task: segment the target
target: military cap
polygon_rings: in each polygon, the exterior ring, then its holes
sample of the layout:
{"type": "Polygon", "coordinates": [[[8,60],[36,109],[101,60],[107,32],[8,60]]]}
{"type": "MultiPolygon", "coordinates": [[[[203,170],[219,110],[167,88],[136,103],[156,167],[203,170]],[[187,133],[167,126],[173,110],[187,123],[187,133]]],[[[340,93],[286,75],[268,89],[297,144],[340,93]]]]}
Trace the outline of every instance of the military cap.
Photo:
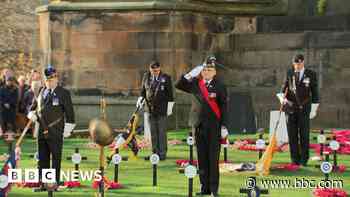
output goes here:
{"type": "Polygon", "coordinates": [[[50,65],[44,70],[44,74],[45,80],[51,79],[57,77],[57,72],[55,68],[54,68],[50,65]]]}

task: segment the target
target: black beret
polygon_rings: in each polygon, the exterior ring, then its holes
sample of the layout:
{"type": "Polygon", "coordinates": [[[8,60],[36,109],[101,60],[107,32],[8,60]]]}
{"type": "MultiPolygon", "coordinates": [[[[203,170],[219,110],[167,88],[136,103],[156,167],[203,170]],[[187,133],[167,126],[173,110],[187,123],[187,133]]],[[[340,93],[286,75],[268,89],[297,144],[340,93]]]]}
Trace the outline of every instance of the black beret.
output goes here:
{"type": "Polygon", "coordinates": [[[304,56],[302,54],[298,54],[294,56],[293,59],[293,63],[302,63],[304,60],[304,56]]]}
{"type": "Polygon", "coordinates": [[[149,66],[152,68],[159,68],[160,67],[160,63],[156,61],[152,61],[149,66]]]}

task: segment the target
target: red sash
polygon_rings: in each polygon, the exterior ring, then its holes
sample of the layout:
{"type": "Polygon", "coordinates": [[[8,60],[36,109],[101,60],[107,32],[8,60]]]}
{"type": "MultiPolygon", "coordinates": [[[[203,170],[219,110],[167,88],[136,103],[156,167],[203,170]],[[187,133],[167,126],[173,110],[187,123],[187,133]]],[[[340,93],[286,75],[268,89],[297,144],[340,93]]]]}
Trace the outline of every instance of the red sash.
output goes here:
{"type": "Polygon", "coordinates": [[[199,87],[202,95],[209,105],[212,110],[215,114],[218,120],[219,119],[220,121],[221,117],[221,114],[220,109],[215,99],[210,99],[209,97],[209,93],[207,88],[203,79],[198,81],[199,87]]]}

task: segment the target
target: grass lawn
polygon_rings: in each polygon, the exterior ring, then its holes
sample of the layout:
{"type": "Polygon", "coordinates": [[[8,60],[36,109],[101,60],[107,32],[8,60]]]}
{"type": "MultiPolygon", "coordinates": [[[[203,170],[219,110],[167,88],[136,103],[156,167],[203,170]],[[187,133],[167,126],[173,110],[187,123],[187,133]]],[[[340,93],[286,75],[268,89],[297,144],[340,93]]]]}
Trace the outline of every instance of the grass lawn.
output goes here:
{"type": "MultiPolygon", "coordinates": [[[[119,179],[124,188],[119,190],[111,190],[107,192],[106,197],[114,196],[123,197],[137,196],[142,197],[183,197],[187,196],[187,190],[188,182],[184,174],[179,174],[176,165],[175,160],[188,158],[188,148],[185,144],[182,145],[168,146],[169,151],[167,160],[160,162],[158,169],[158,187],[152,187],[152,167],[149,161],[145,161],[143,157],[150,154],[150,150],[141,150],[139,160],[125,161],[121,162],[119,179]]],[[[96,149],[87,148],[86,144],[89,140],[80,138],[65,139],[63,158],[70,156],[76,147],[80,148],[82,156],[87,156],[89,160],[81,162],[81,170],[89,170],[98,168],[99,159],[98,157],[99,151],[96,149]]],[[[294,183],[295,178],[311,180],[319,181],[324,178],[319,169],[313,167],[317,162],[311,161],[309,167],[303,168],[296,172],[272,171],[268,177],[258,177],[258,186],[260,180],[264,179],[275,180],[289,180],[294,183]]],[[[239,193],[239,188],[244,187],[246,179],[251,175],[244,173],[233,173],[229,174],[222,174],[220,178],[220,194],[224,197],[247,196],[239,193]]],[[[22,156],[20,168],[36,168],[36,162],[29,156],[36,151],[36,142],[28,137],[22,146],[22,156]]],[[[312,189],[273,189],[269,188],[269,194],[263,196],[278,197],[305,197],[312,196],[312,189]]],[[[88,197],[95,196],[96,191],[91,188],[91,182],[83,182],[82,188],[63,191],[57,193],[53,196],[61,197],[88,197]]],[[[235,163],[246,162],[256,162],[258,155],[256,152],[252,152],[233,150],[229,150],[229,159],[235,163]]],[[[47,196],[47,193],[33,193],[31,189],[13,187],[9,197],[36,197],[47,196]]],[[[348,169],[344,174],[331,174],[330,179],[343,180],[343,185],[345,190],[350,194],[350,173],[348,169]]],[[[289,162],[289,152],[284,153],[276,153],[272,164],[276,164],[289,162]]],[[[186,131],[171,131],[169,134],[169,139],[183,139],[186,135],[186,131]]],[[[344,155],[339,155],[339,164],[345,164],[349,170],[350,167],[350,156],[344,155]]],[[[70,161],[64,160],[62,163],[62,169],[73,169],[74,165],[70,161]]],[[[113,166],[109,166],[106,171],[109,179],[113,179],[114,171],[113,166]]],[[[241,139],[255,137],[255,135],[232,135],[231,138],[235,139],[239,138],[241,139]]],[[[199,179],[197,175],[194,181],[194,191],[199,191],[199,179]]],[[[0,145],[0,153],[6,153],[7,147],[1,140],[0,145]]],[[[128,151],[122,150],[121,155],[128,155],[128,151]]],[[[316,154],[311,150],[311,156],[316,154]]]]}

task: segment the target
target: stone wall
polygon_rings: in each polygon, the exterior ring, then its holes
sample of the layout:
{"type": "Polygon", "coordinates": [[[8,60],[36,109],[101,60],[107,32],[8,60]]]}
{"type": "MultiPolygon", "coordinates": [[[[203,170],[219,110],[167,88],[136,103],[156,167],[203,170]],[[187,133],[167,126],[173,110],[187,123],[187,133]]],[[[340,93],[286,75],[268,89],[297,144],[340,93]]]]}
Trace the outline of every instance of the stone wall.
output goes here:
{"type": "MultiPolygon", "coordinates": [[[[135,104],[137,99],[133,97],[119,97],[107,96],[106,99],[107,107],[106,114],[108,122],[113,128],[122,128],[126,126],[128,122],[136,108],[135,104]]],[[[73,100],[76,117],[77,125],[77,129],[86,129],[88,124],[90,120],[97,117],[101,117],[100,108],[100,96],[73,96],[73,100]]],[[[179,97],[176,100],[176,104],[173,111],[173,115],[169,117],[168,126],[169,129],[179,129],[188,127],[188,110],[190,107],[189,103],[188,103],[179,97]]],[[[143,124],[143,113],[140,113],[140,118],[139,125],[142,126],[143,124]]]]}
{"type": "Polygon", "coordinates": [[[40,5],[41,0],[1,0],[0,19],[0,68],[9,67],[13,68],[18,73],[24,73],[30,69],[39,66],[40,54],[38,50],[39,49],[38,40],[38,20],[35,12],[35,8],[40,5]]]}
{"type": "Polygon", "coordinates": [[[304,16],[267,16],[257,17],[257,33],[290,33],[310,31],[339,31],[337,32],[346,31],[350,31],[350,15],[343,16],[339,15],[337,16],[308,16],[310,17],[304,16]]]}
{"type": "Polygon", "coordinates": [[[268,111],[272,109],[278,109],[278,102],[274,95],[279,91],[287,69],[291,66],[291,57],[297,52],[303,52],[306,56],[306,64],[318,73],[321,98],[321,104],[319,116],[312,122],[314,127],[350,127],[350,112],[349,108],[350,100],[350,88],[348,84],[348,80],[350,76],[350,60],[348,55],[350,51],[350,32],[307,32],[305,33],[285,33],[279,34],[275,33],[248,35],[234,35],[233,41],[234,45],[234,51],[223,54],[225,61],[230,66],[230,70],[225,72],[232,91],[239,90],[244,90],[251,93],[260,125],[268,125],[268,111]]]}
{"type": "MultiPolygon", "coordinates": [[[[192,67],[202,62],[205,56],[210,53],[214,53],[227,68],[219,71],[219,75],[224,78],[229,88],[230,93],[242,93],[251,97],[253,102],[254,112],[257,119],[258,127],[269,127],[269,111],[278,108],[278,102],[274,95],[279,91],[287,69],[291,66],[291,58],[296,52],[301,51],[305,52],[307,64],[313,69],[317,71],[320,79],[321,96],[322,102],[319,116],[312,122],[314,127],[349,127],[350,113],[346,107],[349,103],[349,91],[345,81],[349,76],[349,60],[347,54],[350,49],[350,33],[331,31],[314,32],[288,33],[288,30],[281,33],[260,33],[256,26],[259,20],[252,17],[243,18],[200,13],[150,11],[116,12],[91,10],[82,12],[69,11],[63,12],[40,13],[43,62],[51,62],[60,71],[64,84],[73,91],[75,98],[75,104],[81,127],[86,127],[88,120],[98,115],[98,97],[88,97],[94,94],[99,94],[102,86],[108,96],[111,103],[108,116],[113,126],[119,127],[124,125],[133,110],[140,85],[142,74],[147,68],[147,64],[153,59],[157,59],[161,62],[163,70],[175,79],[192,67]]],[[[174,116],[171,117],[170,128],[180,128],[186,126],[189,102],[188,96],[180,92],[175,91],[177,103],[174,116]]]]}
{"type": "MultiPolygon", "coordinates": [[[[313,16],[318,15],[317,8],[317,4],[318,0],[291,0],[287,3],[289,4],[288,9],[288,15],[293,16],[313,16]]],[[[350,4],[348,0],[327,0],[327,4],[324,15],[328,16],[343,15],[349,15],[350,13],[350,4]]]]}
{"type": "MultiPolygon", "coordinates": [[[[0,17],[0,49],[1,67],[12,67],[20,74],[40,64],[45,65],[52,56],[52,63],[62,70],[61,76],[65,84],[72,90],[80,128],[85,128],[90,119],[99,115],[99,97],[86,95],[98,95],[107,87],[109,107],[107,111],[109,119],[113,126],[120,127],[124,125],[134,109],[141,76],[150,60],[156,58],[163,64],[164,70],[172,75],[174,79],[191,67],[201,62],[207,53],[215,53],[228,69],[218,72],[225,78],[231,92],[243,92],[252,97],[254,107],[259,127],[268,127],[269,109],[277,109],[278,104],[273,94],[278,91],[291,58],[297,51],[304,51],[309,65],[319,73],[322,101],[320,116],[312,122],[314,127],[349,127],[350,113],[348,109],[350,98],[347,80],[350,74],[349,64],[350,60],[347,55],[350,51],[349,36],[349,16],[319,17],[294,17],[308,15],[307,1],[297,0],[289,1],[289,14],[293,17],[253,17],[222,16],[211,14],[196,14],[188,12],[147,12],[117,13],[105,12],[99,15],[93,12],[83,13],[72,12],[67,14],[39,15],[41,27],[39,31],[39,21],[33,9],[41,4],[41,0],[7,0],[1,2],[0,17]],[[49,32],[49,23],[53,27],[49,32]],[[317,30],[322,32],[308,32],[317,30]],[[39,34],[43,36],[39,40],[39,34]]],[[[170,122],[170,128],[180,128],[187,126],[187,120],[189,101],[186,95],[175,91],[177,104],[170,122]]],[[[330,0],[326,14],[331,15],[348,14],[349,10],[347,0],[330,0]]]]}
{"type": "Polygon", "coordinates": [[[133,12],[129,13],[99,12],[78,13],[74,12],[59,13],[40,14],[42,29],[47,28],[45,21],[49,21],[50,32],[41,34],[44,46],[43,51],[44,57],[59,69],[64,80],[64,84],[71,89],[87,90],[104,84],[108,93],[127,95],[134,95],[138,93],[142,75],[147,68],[150,61],[154,59],[159,60],[164,71],[176,78],[186,70],[202,61],[207,54],[215,52],[221,47],[225,50],[230,50],[229,34],[234,31],[235,18],[210,15],[186,13],[152,12],[133,12]]]}
{"type": "Polygon", "coordinates": [[[349,1],[345,0],[328,0],[327,4],[326,15],[330,16],[331,15],[349,15],[350,13],[350,5],[349,1]]]}
{"type": "MultiPolygon", "coordinates": [[[[312,123],[313,128],[326,127],[349,127],[350,117],[350,112],[348,108],[350,101],[350,90],[348,84],[348,79],[350,76],[350,60],[348,55],[350,51],[350,33],[344,32],[308,32],[306,33],[258,34],[232,35],[219,38],[223,35],[213,35],[210,39],[215,40],[223,39],[227,46],[226,50],[221,49],[220,60],[226,65],[226,69],[219,71],[220,76],[224,77],[231,93],[238,93],[243,92],[251,96],[257,119],[258,127],[268,127],[269,123],[269,110],[278,110],[278,103],[275,94],[280,91],[281,84],[284,79],[286,70],[291,66],[291,57],[297,52],[303,51],[305,53],[307,65],[318,73],[321,98],[321,105],[319,115],[312,123]]],[[[115,99],[110,101],[112,103],[110,111],[111,121],[115,126],[121,126],[127,119],[133,110],[136,98],[129,97],[125,97],[121,100],[115,99]],[[119,117],[113,118],[116,110],[119,117]],[[119,107],[118,103],[121,104],[123,110],[119,107]],[[121,103],[123,99],[125,103],[121,103]]],[[[174,114],[171,118],[170,124],[170,128],[180,128],[187,125],[189,100],[185,93],[176,92],[176,99],[177,103],[174,114]]],[[[84,98],[76,99],[77,106],[82,113],[91,116],[98,114],[98,101],[95,97],[95,113],[85,113],[88,108],[83,108],[84,104],[77,104],[84,100],[84,98]]],[[[86,124],[89,119],[86,117],[82,123],[86,124]]]]}

